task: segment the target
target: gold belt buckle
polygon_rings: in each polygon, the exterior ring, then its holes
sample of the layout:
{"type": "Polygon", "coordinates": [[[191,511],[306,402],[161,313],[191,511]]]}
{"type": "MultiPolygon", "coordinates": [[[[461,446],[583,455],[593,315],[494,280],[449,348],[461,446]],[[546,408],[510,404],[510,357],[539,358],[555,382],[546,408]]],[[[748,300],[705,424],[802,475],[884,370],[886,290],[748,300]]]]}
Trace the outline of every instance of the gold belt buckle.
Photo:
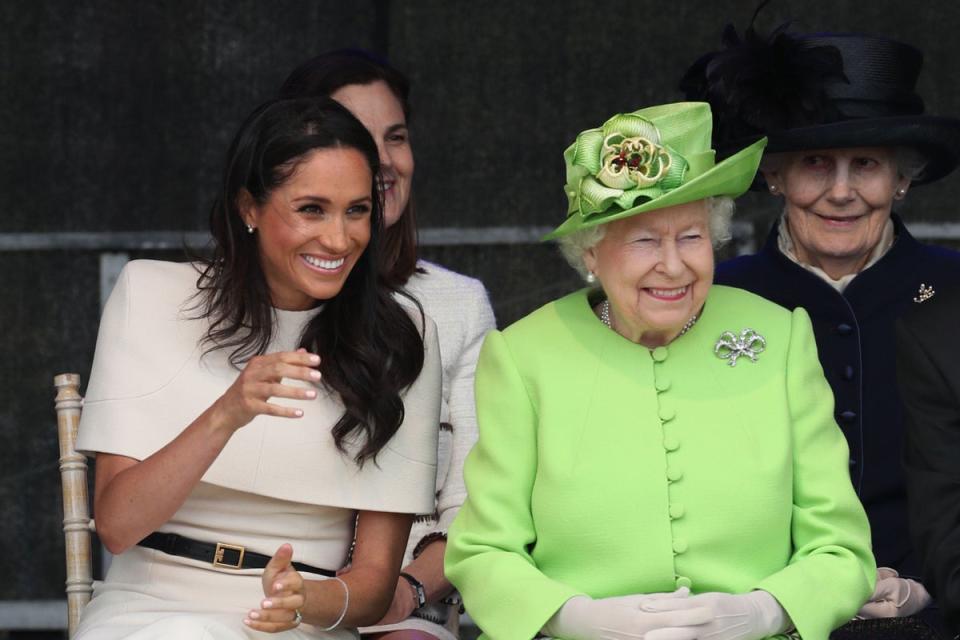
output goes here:
{"type": "Polygon", "coordinates": [[[234,569],[241,569],[245,551],[245,547],[238,545],[234,545],[218,542],[216,546],[214,559],[212,563],[214,567],[220,567],[234,569]],[[236,564],[228,563],[224,563],[224,553],[226,550],[235,551],[239,554],[236,564]]]}

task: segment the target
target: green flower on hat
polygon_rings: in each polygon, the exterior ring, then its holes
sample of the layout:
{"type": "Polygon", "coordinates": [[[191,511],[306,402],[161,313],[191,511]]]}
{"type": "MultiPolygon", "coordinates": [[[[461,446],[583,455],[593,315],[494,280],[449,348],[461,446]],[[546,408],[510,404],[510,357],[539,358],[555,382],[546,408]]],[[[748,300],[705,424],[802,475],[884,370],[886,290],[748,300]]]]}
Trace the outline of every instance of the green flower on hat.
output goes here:
{"type": "Polygon", "coordinates": [[[586,131],[580,134],[573,146],[569,149],[567,191],[569,202],[568,214],[576,212],[585,217],[605,211],[613,204],[621,209],[629,209],[639,199],[650,200],[681,184],[688,163],[677,151],[661,143],[661,136],[656,126],[646,118],[630,114],[622,114],[610,119],[603,127],[586,131]]]}
{"type": "Polygon", "coordinates": [[[600,127],[582,132],[565,151],[566,176],[565,193],[568,199],[567,219],[543,239],[555,239],[583,229],[651,211],[715,196],[737,197],[748,189],[756,172],[767,139],[758,140],[717,164],[711,146],[712,114],[707,103],[687,102],[648,107],[631,113],[614,115],[600,127]]]}

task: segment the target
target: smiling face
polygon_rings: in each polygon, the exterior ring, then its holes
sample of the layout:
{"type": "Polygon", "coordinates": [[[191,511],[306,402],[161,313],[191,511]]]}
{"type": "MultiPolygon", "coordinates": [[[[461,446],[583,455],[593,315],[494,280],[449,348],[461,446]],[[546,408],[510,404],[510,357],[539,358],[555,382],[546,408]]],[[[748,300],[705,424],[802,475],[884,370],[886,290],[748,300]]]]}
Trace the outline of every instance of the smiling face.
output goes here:
{"type": "Polygon", "coordinates": [[[409,201],[414,168],[414,161],[404,112],[400,102],[385,82],[379,80],[368,84],[355,84],[344,86],[333,93],[331,97],[349,109],[368,130],[377,144],[380,160],[384,191],[384,227],[390,227],[400,218],[409,201]]]}
{"type": "Polygon", "coordinates": [[[287,310],[304,310],[314,307],[318,301],[332,298],[340,292],[350,272],[365,250],[371,238],[372,174],[364,155],[354,148],[337,147],[313,151],[302,160],[287,180],[271,192],[266,202],[258,205],[247,193],[238,204],[244,223],[256,229],[260,262],[269,287],[273,306],[287,310]]]}
{"type": "Polygon", "coordinates": [[[858,272],[867,263],[872,252],[879,242],[890,214],[893,200],[902,197],[910,181],[898,174],[893,149],[865,147],[797,152],[783,155],[777,169],[763,172],[768,184],[784,196],[786,217],[797,258],[803,263],[818,267],[835,279],[858,272]]]}
{"type": "Polygon", "coordinates": [[[684,326],[702,307],[712,282],[714,265],[706,202],[701,200],[633,216],[608,223],[604,238],[584,254],[584,262],[600,283],[611,305],[611,323],[616,331],[632,341],[651,347],[668,343],[678,335],[684,326]]]}

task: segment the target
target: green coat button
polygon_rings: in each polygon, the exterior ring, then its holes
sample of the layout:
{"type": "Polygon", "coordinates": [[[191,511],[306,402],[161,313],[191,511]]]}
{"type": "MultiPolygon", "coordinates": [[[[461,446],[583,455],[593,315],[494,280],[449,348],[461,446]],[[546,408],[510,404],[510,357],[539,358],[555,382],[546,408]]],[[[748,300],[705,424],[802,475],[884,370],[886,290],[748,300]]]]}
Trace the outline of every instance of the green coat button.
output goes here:
{"type": "Polygon", "coordinates": [[[676,579],[675,584],[677,588],[687,587],[688,588],[692,586],[692,582],[691,579],[685,576],[678,576],[676,579]]]}
{"type": "Polygon", "coordinates": [[[671,519],[677,519],[682,517],[685,513],[685,507],[681,504],[678,503],[670,505],[669,510],[669,514],[671,519]]]}
{"type": "Polygon", "coordinates": [[[652,352],[652,358],[658,362],[662,362],[666,360],[668,356],[668,348],[661,346],[656,348],[652,352]]]}

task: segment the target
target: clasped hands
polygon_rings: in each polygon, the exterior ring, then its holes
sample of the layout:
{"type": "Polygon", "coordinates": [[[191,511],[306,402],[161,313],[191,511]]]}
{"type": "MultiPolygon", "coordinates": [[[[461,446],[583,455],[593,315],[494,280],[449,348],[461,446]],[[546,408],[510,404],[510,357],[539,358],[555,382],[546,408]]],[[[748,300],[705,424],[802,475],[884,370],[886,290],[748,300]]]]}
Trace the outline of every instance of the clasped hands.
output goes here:
{"type": "Polygon", "coordinates": [[[567,601],[543,628],[545,634],[566,640],[695,640],[699,638],[714,640],[757,640],[783,632],[790,624],[786,613],[775,599],[766,591],[755,591],[745,594],[708,593],[692,596],[686,587],[670,593],[643,594],[597,599],[577,595],[567,601]]]}
{"type": "Polygon", "coordinates": [[[932,598],[921,583],[907,578],[900,577],[897,571],[886,567],[878,567],[876,588],[868,601],[858,611],[857,618],[863,619],[911,616],[929,606],[932,598]]]}

